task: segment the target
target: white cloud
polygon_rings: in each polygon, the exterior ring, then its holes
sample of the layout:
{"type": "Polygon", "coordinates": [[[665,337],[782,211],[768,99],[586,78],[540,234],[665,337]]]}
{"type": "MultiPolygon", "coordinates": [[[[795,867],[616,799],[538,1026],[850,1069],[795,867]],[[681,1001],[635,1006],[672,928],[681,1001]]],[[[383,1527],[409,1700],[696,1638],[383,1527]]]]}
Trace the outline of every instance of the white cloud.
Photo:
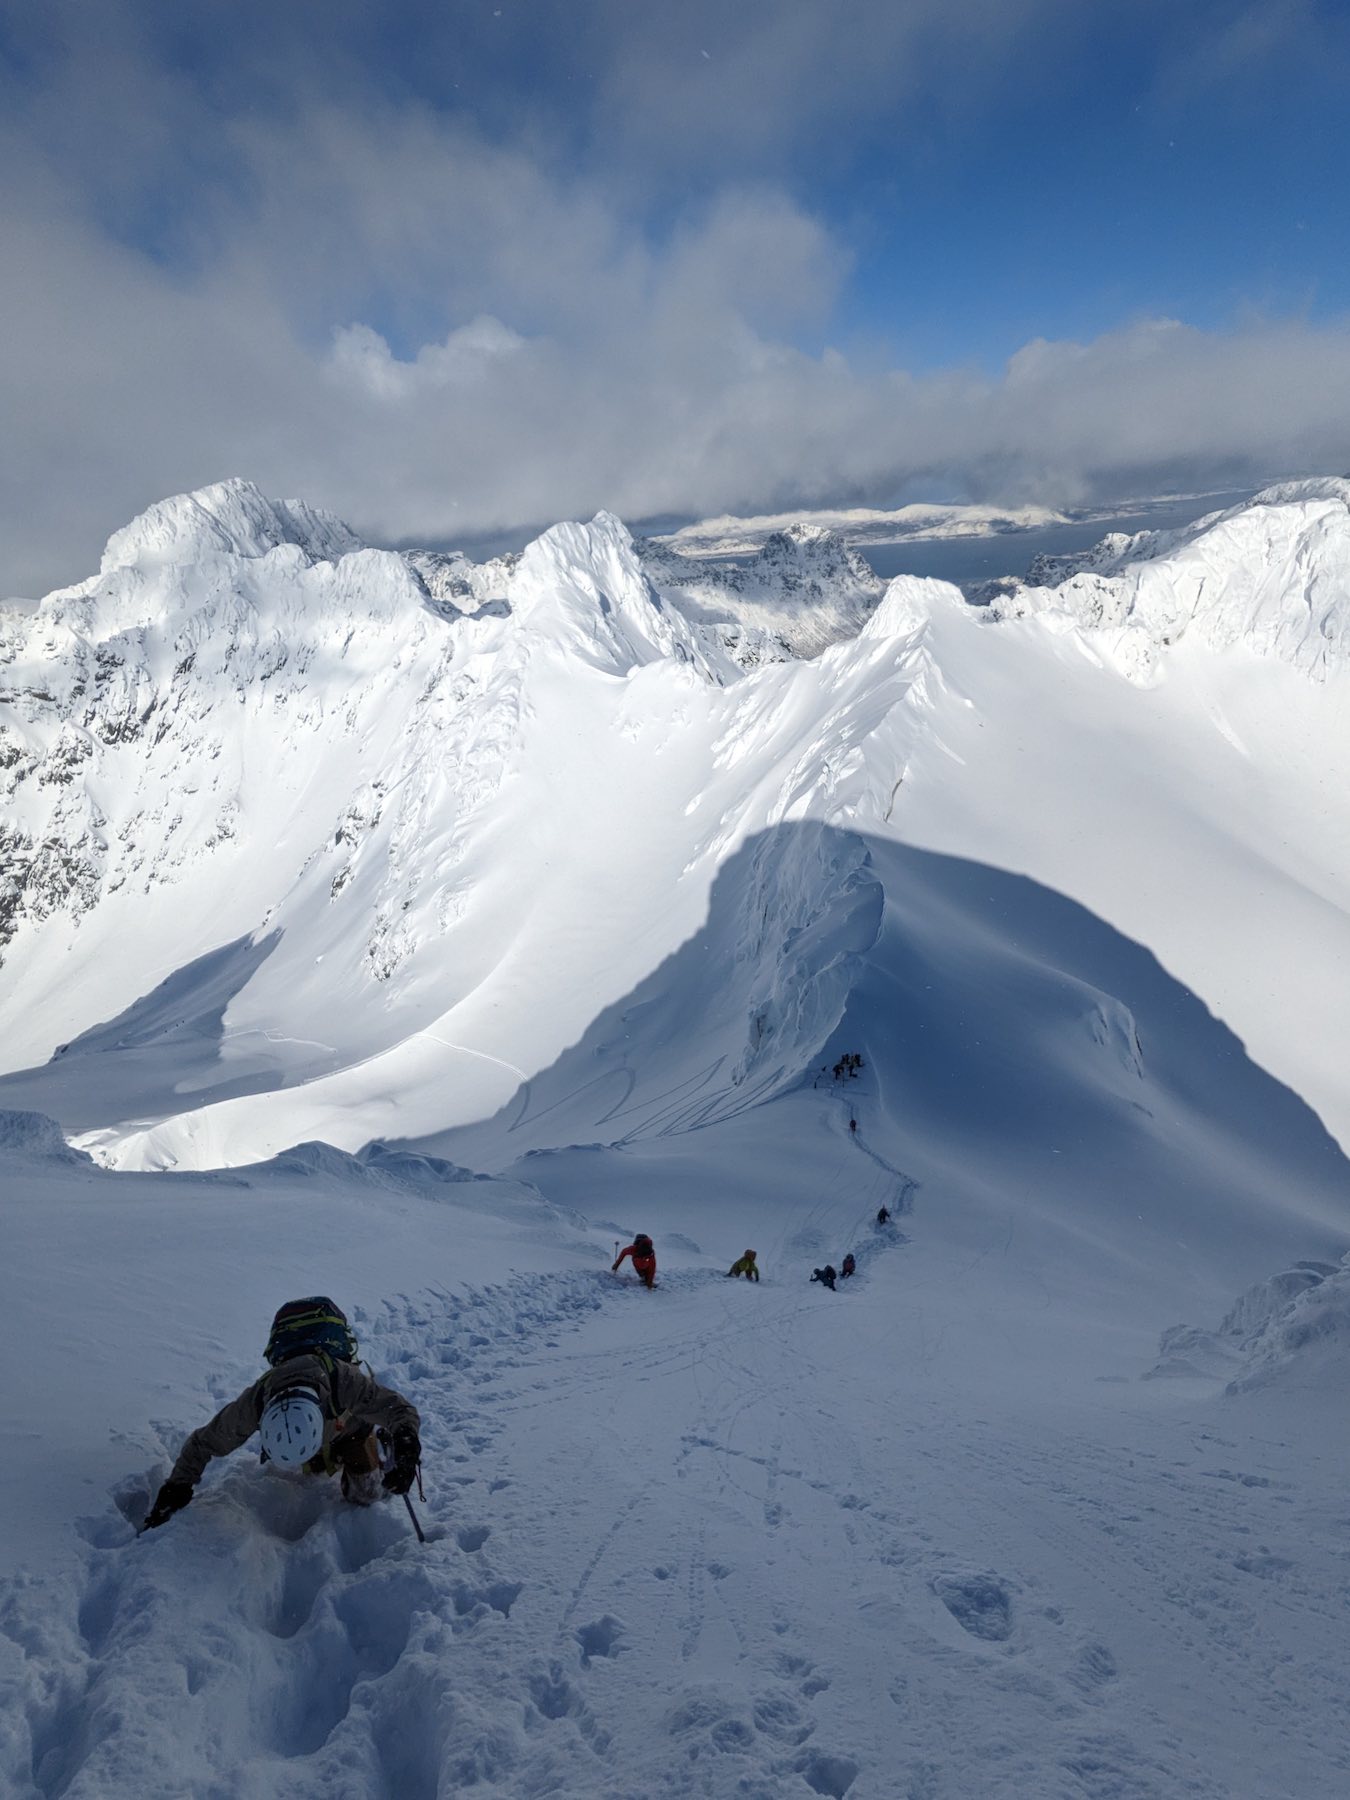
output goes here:
{"type": "MultiPolygon", "coordinates": [[[[0,589],[28,593],[91,571],[106,534],[161,495],[236,473],[339,512],[373,537],[454,539],[610,508],[626,516],[902,500],[911,484],[979,499],[1064,501],[1177,481],[1195,485],[1350,465],[1350,326],[1252,322],[1224,334],[1147,320],[1085,344],[1029,343],[997,380],[959,369],[921,377],[860,364],[827,343],[830,312],[849,273],[848,249],[768,174],[710,183],[666,211],[633,206],[632,185],[653,166],[639,157],[617,181],[560,152],[556,119],[498,130],[426,104],[379,100],[330,59],[284,109],[193,92],[181,70],[154,63],[132,35],[79,53],[58,79],[11,107],[0,145],[9,180],[0,226],[0,399],[9,429],[0,444],[0,589]],[[117,72],[118,105],[98,70],[100,56],[117,72]],[[151,230],[132,227],[153,194],[151,230]]],[[[688,28],[739,73],[683,56],[684,28],[645,29],[597,60],[594,90],[580,109],[593,125],[620,91],[723,147],[738,130],[764,146],[790,137],[794,83],[816,127],[877,102],[881,49],[906,70],[926,32],[979,24],[993,43],[1046,9],[966,4],[862,11],[879,34],[868,56],[852,38],[829,60],[831,8],[810,8],[778,39],[762,4],[715,31],[726,9],[696,6],[688,28]],[[749,118],[722,118],[737,93],[749,118]]],[[[578,20],[571,71],[611,14],[595,3],[578,20]]],[[[636,146],[646,128],[635,112],[608,140],[636,146]]]]}
{"type": "MultiPolygon", "coordinates": [[[[291,270],[271,239],[236,242],[230,260],[189,282],[112,243],[69,210],[4,219],[8,255],[0,263],[0,383],[11,428],[3,441],[5,590],[27,593],[92,571],[106,533],[160,495],[236,472],[335,510],[374,537],[450,539],[611,508],[626,516],[903,498],[908,483],[989,499],[1062,501],[1179,481],[1190,484],[1350,466],[1350,326],[1253,325],[1211,335],[1168,321],[1143,322],[1087,344],[1032,342],[997,380],[958,370],[925,378],[855,368],[839,350],[807,355],[780,331],[828,306],[834,258],[828,235],[778,193],[743,190],[682,225],[662,247],[633,241],[592,195],[583,204],[586,254],[569,232],[577,197],[532,181],[527,238],[551,248],[537,274],[522,242],[487,244],[469,292],[505,303],[399,354],[376,324],[360,317],[313,343],[297,331],[284,292],[291,270]],[[543,307],[535,330],[512,321],[532,312],[528,288],[567,285],[568,304],[543,307]]],[[[418,231],[382,224],[387,245],[418,231]]],[[[500,233],[517,240],[517,215],[505,214],[500,233]]]]}
{"type": "Polygon", "coordinates": [[[467,325],[450,333],[442,344],[422,346],[413,362],[396,360],[383,336],[365,324],[340,329],[335,335],[330,369],[341,385],[355,384],[376,398],[397,404],[414,398],[420,389],[467,390],[484,385],[494,374],[495,366],[525,350],[526,340],[491,316],[481,315],[467,325]]]}

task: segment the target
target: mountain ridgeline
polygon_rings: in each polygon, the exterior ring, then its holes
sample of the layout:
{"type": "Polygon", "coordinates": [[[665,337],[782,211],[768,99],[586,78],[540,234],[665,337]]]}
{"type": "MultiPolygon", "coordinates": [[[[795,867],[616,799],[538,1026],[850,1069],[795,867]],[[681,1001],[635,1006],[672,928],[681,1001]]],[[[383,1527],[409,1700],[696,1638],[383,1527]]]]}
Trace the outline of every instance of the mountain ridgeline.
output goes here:
{"type": "MultiPolygon", "coordinates": [[[[804,526],[780,533],[746,563],[702,562],[632,536],[613,516],[553,528],[519,554],[476,566],[460,555],[371,549],[335,518],[236,480],[161,503],[111,538],[97,577],[0,615],[0,984],[8,1099],[51,1112],[112,1163],[148,1167],[234,1165],[316,1138],[353,1150],[380,1137],[430,1138],[491,1120],[705,931],[699,968],[679,964],[679,1029],[699,1044],[681,1063],[667,1032],[655,1064],[742,1105],[808,1078],[905,903],[878,845],[921,845],[1020,870],[1098,905],[1096,853],[1063,830],[1043,854],[1046,814],[1083,798],[980,772],[995,747],[1005,771],[1033,714],[1064,753],[1055,782],[1114,763],[1121,730],[1158,740],[1151,704],[1175,710],[1165,807],[1223,826],[1253,757],[1265,768],[1295,681],[1335,764],[1346,754],[1342,684],[1350,654],[1350,481],[1289,483],[1169,536],[1114,540],[972,606],[946,584],[903,577],[885,585],[833,534],[804,526]],[[1215,696],[1216,671],[1269,669],[1270,695],[1241,726],[1215,696]],[[734,865],[715,938],[706,929],[714,883],[734,865]],[[1198,732],[1225,772],[1191,758],[1198,732]]],[[[1290,883],[1324,901],[1308,958],[1345,932],[1340,865],[1311,872],[1322,814],[1300,764],[1290,883]]],[[[1099,816],[1150,838],[1124,752],[1119,778],[1095,776],[1099,816]]],[[[1238,1024],[1252,999],[1235,972],[1216,985],[1182,946],[1183,977],[1238,1024]]],[[[1130,1061],[1129,999],[1107,994],[1096,1007],[1103,1054],[1130,1061]]],[[[1163,955],[1143,916],[1116,919],[1163,955]]]]}

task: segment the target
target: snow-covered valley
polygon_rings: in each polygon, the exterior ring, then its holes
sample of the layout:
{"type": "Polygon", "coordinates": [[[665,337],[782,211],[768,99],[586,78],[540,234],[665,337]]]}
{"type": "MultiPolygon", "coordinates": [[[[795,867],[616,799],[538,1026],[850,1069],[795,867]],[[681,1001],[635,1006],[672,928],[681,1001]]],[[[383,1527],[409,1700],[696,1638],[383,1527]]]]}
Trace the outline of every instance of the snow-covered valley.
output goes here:
{"type": "Polygon", "coordinates": [[[0,1496],[12,1565],[0,1599],[0,1774],[17,1795],[428,1795],[1325,1796],[1350,1771],[1345,1386],[1350,1347],[1350,1076],[1344,1023],[1350,938],[1350,481],[1294,483],[1164,538],[1117,540],[974,608],[941,582],[877,582],[824,531],[782,532],[740,570],[709,577],[603,514],[492,565],[364,548],[340,522],[234,482],[160,505],[111,540],[99,577],[0,616],[2,1156],[18,1357],[0,1496]],[[133,1534],[184,1433],[249,1381],[275,1306],[323,1290],[355,1311],[364,1355],[423,1411],[429,1543],[392,1506],[361,1515],[238,1454],[164,1530],[133,1534]],[[661,1286],[650,1296],[607,1270],[617,1242],[644,1228],[656,1238],[661,1286]],[[859,1272],[832,1294],[807,1278],[851,1249],[859,1272]],[[765,1272],[756,1289],[724,1276],[747,1243],[765,1272]]]}

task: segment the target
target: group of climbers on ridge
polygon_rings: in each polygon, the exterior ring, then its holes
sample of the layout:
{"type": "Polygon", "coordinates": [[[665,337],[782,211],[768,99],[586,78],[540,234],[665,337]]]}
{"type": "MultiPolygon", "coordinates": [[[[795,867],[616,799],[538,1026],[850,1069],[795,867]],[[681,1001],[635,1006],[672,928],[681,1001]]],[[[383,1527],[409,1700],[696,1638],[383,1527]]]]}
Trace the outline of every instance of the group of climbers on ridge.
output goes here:
{"type": "MultiPolygon", "coordinates": [[[[357,1342],[346,1316],[328,1296],[314,1296],[284,1304],[275,1315],[264,1353],[269,1370],[188,1437],[145,1518],[142,1529],[156,1529],[189,1504],[210,1460],[230,1454],[258,1433],[263,1463],[308,1475],[339,1476],[343,1499],[366,1506],[387,1495],[406,1497],[421,1474],[420,1416],[410,1401],[357,1366],[357,1342]]],[[[614,1274],[628,1258],[644,1287],[655,1287],[656,1257],[652,1237],[638,1232],[610,1266],[614,1274]]],[[[849,1252],[837,1272],[831,1263],[813,1270],[810,1280],[831,1288],[856,1272],[855,1256],[849,1252]]],[[[747,1248],[726,1272],[727,1278],[761,1279],[755,1251],[747,1248]]],[[[849,1057],[836,1066],[836,1079],[854,1074],[862,1059],[849,1057]]],[[[875,1218],[878,1228],[887,1225],[891,1213],[883,1203],[875,1218]]]]}
{"type": "MultiPolygon", "coordinates": [[[[632,1243],[621,1250],[611,1266],[611,1273],[618,1273],[623,1260],[631,1257],[634,1269],[646,1287],[651,1288],[655,1283],[656,1261],[653,1240],[646,1234],[637,1234],[632,1243]]],[[[845,1253],[838,1271],[831,1263],[813,1270],[810,1279],[834,1290],[837,1280],[850,1278],[856,1273],[857,1265],[854,1253],[845,1253]]],[[[757,1282],[761,1279],[755,1251],[747,1248],[725,1273],[728,1278],[742,1277],[757,1282]]],[[[889,1210],[883,1205],[878,1212],[876,1223],[883,1227],[890,1218],[889,1210]]]]}
{"type": "MultiPolygon", "coordinates": [[[[838,1271],[830,1263],[814,1270],[810,1278],[812,1282],[819,1282],[834,1292],[837,1279],[846,1279],[855,1274],[857,1265],[853,1253],[849,1252],[844,1257],[838,1271]]],[[[891,1217],[890,1211],[884,1203],[877,1212],[875,1223],[879,1229],[887,1226],[891,1217]]]]}

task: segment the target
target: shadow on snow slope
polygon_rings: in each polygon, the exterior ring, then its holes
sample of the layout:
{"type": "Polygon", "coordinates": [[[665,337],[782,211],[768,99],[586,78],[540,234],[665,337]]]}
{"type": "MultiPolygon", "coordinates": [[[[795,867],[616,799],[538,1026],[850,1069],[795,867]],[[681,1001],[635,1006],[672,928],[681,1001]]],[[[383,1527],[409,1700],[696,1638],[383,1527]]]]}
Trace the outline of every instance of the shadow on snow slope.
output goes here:
{"type": "Polygon", "coordinates": [[[130,1117],[164,1116],[182,1109],[186,1097],[206,1088],[214,1101],[276,1087],[276,1068],[270,1058],[231,1059],[228,1079],[221,1079],[220,1050],[226,1034],[224,1018],[232,999],[245,987],[280,942],[279,929],[259,938],[243,937],[193,959],[113,1019],[93,1026],[56,1051],[47,1066],[0,1076],[0,1110],[38,1109],[56,1118],[71,1133],[113,1125],[130,1117]]]}
{"type": "MultiPolygon", "coordinates": [[[[503,1173],[530,1156],[529,1180],[545,1183],[539,1156],[591,1144],[652,1158],[697,1135],[706,1158],[758,1134],[760,1162],[775,1161],[757,1109],[806,1088],[841,1050],[865,1053],[869,1104],[862,1140],[880,1163],[963,1203],[1008,1200],[1115,1255],[1210,1257],[1230,1292],[1298,1255],[1339,1255],[1350,1232],[1346,1160],[1308,1105],[1249,1059],[1240,1041],[1146,949],[1068,898],[1022,875],[807,820],[779,825],[748,839],[717,872],[704,925],[489,1120],[447,1131],[407,1135],[407,1146],[471,1169],[503,1173]]],[[[229,945],[193,961],[116,1020],[93,1029],[46,1067],[0,1081],[0,1104],[49,1112],[68,1128],[181,1112],[185,1086],[197,1107],[240,1093],[238,1063],[218,1059],[229,999],[268,958],[274,937],[229,945]]],[[[569,935],[585,922],[559,920],[559,984],[569,935]]],[[[256,1066],[243,1080],[257,1092],[268,1084],[256,1066]]]]}
{"type": "MultiPolygon", "coordinates": [[[[581,1041],[521,1088],[491,1121],[418,1139],[413,1147],[480,1169],[521,1174],[548,1190],[543,1157],[579,1146],[615,1145],[650,1163],[679,1138],[717,1126],[718,1146],[755,1129],[747,1113],[812,1084],[841,1052],[863,1052],[866,1081],[849,1087],[869,1152],[885,1166],[964,1199],[1016,1200],[1055,1227],[1132,1258],[1212,1257],[1217,1280],[1254,1280],[1291,1255],[1339,1251],[1350,1237],[1350,1164],[1310,1107],[1248,1057],[1240,1040],[1144,948],[1083,907],[1031,879],[981,864],[814,824],[787,824],[750,841],[718,873],[705,926],[624,999],[598,1016],[581,1041]]],[[[615,1172],[630,1187],[639,1169],[630,1161],[615,1172]]]]}

